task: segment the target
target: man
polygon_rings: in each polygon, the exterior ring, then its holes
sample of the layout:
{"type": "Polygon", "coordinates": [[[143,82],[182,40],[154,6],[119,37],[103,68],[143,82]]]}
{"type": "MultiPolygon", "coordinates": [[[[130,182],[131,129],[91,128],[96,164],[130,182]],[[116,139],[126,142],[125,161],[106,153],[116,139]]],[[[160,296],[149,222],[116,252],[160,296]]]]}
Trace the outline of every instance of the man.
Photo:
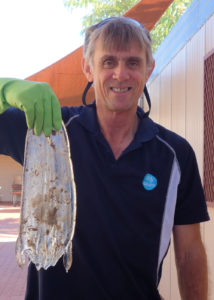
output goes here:
{"type": "MultiPolygon", "coordinates": [[[[198,300],[207,299],[207,274],[206,257],[200,234],[200,223],[209,219],[194,153],[187,141],[153,122],[143,110],[136,106],[154,66],[151,50],[150,36],[146,29],[134,20],[122,17],[107,19],[96,25],[89,28],[86,34],[84,49],[83,70],[89,82],[93,84],[96,99],[93,104],[80,107],[62,108],[62,116],[69,135],[75,180],[77,188],[77,221],[73,244],[73,264],[67,275],[60,259],[55,267],[37,272],[33,264],[29,263],[26,300],[69,299],[89,300],[114,299],[156,300],[161,299],[157,289],[160,279],[163,260],[169,247],[171,232],[173,232],[180,291],[183,300],[191,299],[198,300]]],[[[0,118],[0,152],[11,156],[19,162],[23,163],[26,126],[23,111],[8,107],[13,106],[24,111],[28,127],[33,129],[38,136],[43,131],[48,137],[53,127],[57,130],[61,127],[61,118],[59,104],[53,92],[46,84],[1,78],[0,84],[1,90],[0,107],[2,114],[0,118]]]]}

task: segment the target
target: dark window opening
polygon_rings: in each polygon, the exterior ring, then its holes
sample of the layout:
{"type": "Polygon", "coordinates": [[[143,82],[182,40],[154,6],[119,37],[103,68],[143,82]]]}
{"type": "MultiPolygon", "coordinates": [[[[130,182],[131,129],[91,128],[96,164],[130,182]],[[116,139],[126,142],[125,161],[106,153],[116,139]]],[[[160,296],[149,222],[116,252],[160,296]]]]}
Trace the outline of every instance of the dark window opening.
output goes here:
{"type": "Polygon", "coordinates": [[[214,205],[214,49],[205,57],[204,66],[204,189],[207,202],[214,205]]]}

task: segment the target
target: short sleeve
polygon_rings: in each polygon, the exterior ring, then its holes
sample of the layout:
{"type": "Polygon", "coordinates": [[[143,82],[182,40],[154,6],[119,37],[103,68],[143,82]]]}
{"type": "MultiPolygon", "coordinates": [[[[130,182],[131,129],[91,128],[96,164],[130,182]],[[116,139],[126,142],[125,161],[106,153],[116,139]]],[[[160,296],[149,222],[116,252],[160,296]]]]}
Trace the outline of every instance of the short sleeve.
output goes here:
{"type": "Polygon", "coordinates": [[[181,169],[181,178],[180,183],[178,187],[177,201],[175,213],[174,224],[177,225],[181,225],[192,224],[207,221],[209,220],[209,217],[203,189],[199,172],[195,154],[193,150],[188,143],[188,148],[186,158],[184,161],[183,165],[184,166],[180,165],[181,169]]]}

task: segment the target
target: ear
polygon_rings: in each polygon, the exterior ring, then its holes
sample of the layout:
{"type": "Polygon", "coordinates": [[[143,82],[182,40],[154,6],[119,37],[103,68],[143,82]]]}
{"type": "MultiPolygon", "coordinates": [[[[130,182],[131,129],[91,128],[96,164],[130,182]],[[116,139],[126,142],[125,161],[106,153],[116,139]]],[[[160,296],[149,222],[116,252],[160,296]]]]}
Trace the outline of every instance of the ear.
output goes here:
{"type": "Polygon", "coordinates": [[[155,67],[155,60],[153,60],[151,66],[147,69],[146,80],[146,82],[152,73],[155,67]]]}
{"type": "Polygon", "coordinates": [[[83,58],[82,61],[82,69],[86,77],[89,82],[93,82],[93,76],[91,68],[89,63],[87,59],[83,58]]]}

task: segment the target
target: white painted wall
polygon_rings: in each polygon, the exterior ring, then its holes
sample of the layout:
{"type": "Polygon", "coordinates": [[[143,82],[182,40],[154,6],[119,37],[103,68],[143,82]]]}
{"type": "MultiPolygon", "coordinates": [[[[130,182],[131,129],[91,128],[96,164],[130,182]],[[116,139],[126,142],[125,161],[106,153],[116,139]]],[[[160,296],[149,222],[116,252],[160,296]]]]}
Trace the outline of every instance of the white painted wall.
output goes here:
{"type": "MultiPolygon", "coordinates": [[[[203,115],[203,85],[204,75],[203,71],[204,63],[204,56],[214,48],[214,14],[206,23],[176,55],[168,65],[149,83],[148,88],[151,97],[152,107],[151,118],[162,125],[176,132],[187,139],[191,144],[196,153],[200,172],[202,179],[203,179],[203,115]]],[[[173,243],[170,247],[169,252],[165,260],[163,268],[163,274],[160,285],[160,291],[166,300],[180,300],[174,256],[173,243]]],[[[214,226],[214,208],[209,207],[209,213],[212,220],[201,225],[202,236],[205,246],[207,252],[209,268],[209,299],[214,300],[214,238],[213,234],[214,226]]]]}
{"type": "Polygon", "coordinates": [[[3,155],[0,155],[0,187],[1,185],[0,194],[0,202],[12,202],[12,193],[11,195],[12,189],[12,185],[16,176],[22,176],[22,166],[15,161],[11,158],[7,156],[3,155]]]}

